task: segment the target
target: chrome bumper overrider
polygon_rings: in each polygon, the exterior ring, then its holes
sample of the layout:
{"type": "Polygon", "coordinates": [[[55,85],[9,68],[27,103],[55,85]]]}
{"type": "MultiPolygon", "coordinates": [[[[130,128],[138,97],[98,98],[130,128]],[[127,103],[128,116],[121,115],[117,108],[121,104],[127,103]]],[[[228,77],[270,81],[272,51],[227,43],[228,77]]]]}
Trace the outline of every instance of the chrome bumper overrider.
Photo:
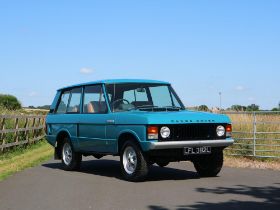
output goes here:
{"type": "Polygon", "coordinates": [[[198,147],[202,146],[221,147],[226,147],[231,145],[235,142],[234,141],[233,139],[227,139],[223,140],[204,140],[186,141],[176,141],[158,142],[151,142],[150,144],[150,148],[151,150],[160,149],[170,149],[188,147],[198,147]]]}

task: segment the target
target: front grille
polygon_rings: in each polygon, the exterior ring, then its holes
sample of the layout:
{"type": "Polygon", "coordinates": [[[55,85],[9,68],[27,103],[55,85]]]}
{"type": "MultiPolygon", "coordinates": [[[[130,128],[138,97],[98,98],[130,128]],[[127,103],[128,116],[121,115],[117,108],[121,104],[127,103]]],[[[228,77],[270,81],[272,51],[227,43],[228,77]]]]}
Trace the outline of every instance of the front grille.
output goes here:
{"type": "MultiPolygon", "coordinates": [[[[159,140],[162,141],[171,141],[192,140],[206,140],[221,139],[225,139],[227,135],[221,136],[223,137],[218,137],[216,133],[216,127],[219,125],[223,125],[225,128],[226,124],[202,123],[200,124],[187,124],[179,125],[181,124],[173,125],[165,125],[170,128],[171,132],[171,134],[169,138],[165,139],[162,138],[160,134],[159,135],[159,140]]],[[[158,128],[160,129],[162,126],[158,128]]]]}

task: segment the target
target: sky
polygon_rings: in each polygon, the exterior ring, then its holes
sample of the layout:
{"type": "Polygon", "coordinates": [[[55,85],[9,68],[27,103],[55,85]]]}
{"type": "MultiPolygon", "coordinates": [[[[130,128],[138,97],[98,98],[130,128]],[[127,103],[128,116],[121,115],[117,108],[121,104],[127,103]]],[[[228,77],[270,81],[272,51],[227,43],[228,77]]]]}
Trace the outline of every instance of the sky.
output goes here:
{"type": "Polygon", "coordinates": [[[105,0],[73,1],[68,0],[40,1],[6,1],[0,0],[0,93],[16,95],[24,106],[51,104],[57,89],[69,85],[103,79],[127,78],[164,80],[170,82],[186,106],[194,106],[205,104],[210,107],[219,107],[219,91],[222,98],[222,107],[227,108],[234,104],[248,105],[254,103],[259,105],[263,109],[270,109],[277,106],[280,99],[280,1],[264,0],[229,0],[225,1],[205,0],[185,0],[109,1],[105,0]]]}

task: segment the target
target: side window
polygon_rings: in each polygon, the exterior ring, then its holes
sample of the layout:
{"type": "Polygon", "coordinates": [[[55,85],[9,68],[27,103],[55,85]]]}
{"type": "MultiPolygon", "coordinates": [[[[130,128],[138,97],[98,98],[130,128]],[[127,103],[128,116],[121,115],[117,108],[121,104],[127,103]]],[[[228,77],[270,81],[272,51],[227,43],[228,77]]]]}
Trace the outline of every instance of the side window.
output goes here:
{"type": "Polygon", "coordinates": [[[61,97],[59,101],[60,101],[56,111],[56,113],[60,114],[62,113],[66,113],[66,111],[69,99],[70,93],[71,92],[68,91],[64,92],[61,96],[61,97]]]}
{"type": "Polygon", "coordinates": [[[71,95],[69,104],[67,108],[67,113],[78,113],[80,112],[80,108],[81,92],[82,88],[76,88],[72,90],[71,91],[71,95]]]}
{"type": "Polygon", "coordinates": [[[105,97],[101,85],[95,85],[93,86],[86,86],[84,90],[84,96],[83,113],[106,113],[107,111],[107,105],[105,101],[105,97]]]}

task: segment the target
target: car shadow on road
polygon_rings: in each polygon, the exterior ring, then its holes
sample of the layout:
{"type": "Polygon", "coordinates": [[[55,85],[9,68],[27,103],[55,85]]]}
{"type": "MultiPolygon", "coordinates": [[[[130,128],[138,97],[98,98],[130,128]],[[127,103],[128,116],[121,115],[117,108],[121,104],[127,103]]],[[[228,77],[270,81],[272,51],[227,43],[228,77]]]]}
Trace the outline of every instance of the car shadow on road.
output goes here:
{"type": "MultiPolygon", "coordinates": [[[[118,179],[122,179],[120,167],[120,162],[115,160],[86,160],[88,161],[83,161],[81,167],[79,171],[81,173],[86,173],[100,176],[113,177],[118,179]]],[[[199,179],[199,177],[196,172],[168,167],[159,167],[154,165],[150,167],[149,173],[147,179],[144,181],[151,181],[172,180],[180,180],[195,179],[199,179]]],[[[46,163],[41,166],[54,169],[59,169],[63,170],[62,167],[61,163],[46,163]]]]}
{"type": "Polygon", "coordinates": [[[208,202],[202,201],[194,204],[188,205],[180,205],[172,207],[171,209],[163,206],[151,205],[146,208],[149,210],[169,210],[173,209],[178,210],[194,210],[198,209],[203,210],[228,210],[237,209],[241,210],[245,209],[264,210],[262,209],[275,210],[280,210],[280,184],[278,183],[271,186],[260,187],[241,185],[237,185],[233,187],[218,187],[213,189],[203,188],[196,188],[197,192],[204,193],[208,193],[212,195],[214,199],[215,195],[229,194],[236,198],[237,195],[241,197],[246,195],[246,200],[242,199],[243,200],[236,200],[232,199],[228,201],[218,202],[208,202]]]}

